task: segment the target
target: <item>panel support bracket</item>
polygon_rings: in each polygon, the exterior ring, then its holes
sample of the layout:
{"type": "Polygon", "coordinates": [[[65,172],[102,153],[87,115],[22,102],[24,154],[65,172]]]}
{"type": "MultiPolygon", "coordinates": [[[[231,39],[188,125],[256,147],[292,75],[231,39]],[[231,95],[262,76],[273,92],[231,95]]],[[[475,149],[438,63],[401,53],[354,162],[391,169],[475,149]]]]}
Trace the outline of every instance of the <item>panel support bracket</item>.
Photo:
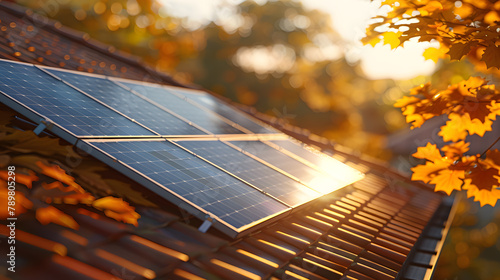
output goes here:
{"type": "Polygon", "coordinates": [[[214,221],[214,218],[209,214],[207,214],[204,221],[200,226],[198,229],[201,232],[205,233],[210,228],[214,221]]]}
{"type": "Polygon", "coordinates": [[[50,120],[46,119],[42,119],[41,118],[40,123],[33,131],[36,135],[39,135],[45,128],[51,129],[53,124],[52,123],[50,120]]]}

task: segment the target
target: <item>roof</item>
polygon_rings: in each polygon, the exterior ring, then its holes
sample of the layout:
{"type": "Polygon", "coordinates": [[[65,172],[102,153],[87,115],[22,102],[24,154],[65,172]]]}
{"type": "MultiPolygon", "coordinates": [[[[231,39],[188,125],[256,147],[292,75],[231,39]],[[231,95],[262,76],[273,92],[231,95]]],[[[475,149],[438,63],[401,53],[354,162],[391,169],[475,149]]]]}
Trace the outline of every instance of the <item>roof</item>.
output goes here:
{"type": "MultiPolygon", "coordinates": [[[[425,185],[413,182],[381,163],[357,154],[295,128],[285,125],[280,127],[300,140],[328,152],[336,159],[364,173],[364,179],[321,198],[288,216],[240,238],[233,239],[212,228],[206,234],[197,230],[201,222],[173,204],[162,199],[144,187],[136,184],[135,190],[144,195],[148,205],[130,202],[141,216],[137,227],[116,221],[85,207],[73,205],[57,205],[58,209],[70,214],[80,226],[77,231],[53,224],[42,225],[37,222],[33,212],[24,213],[16,228],[17,277],[24,279],[110,279],[114,278],[133,279],[327,279],[423,279],[431,275],[450,222],[453,204],[425,185]]],[[[66,28],[57,23],[42,19],[29,11],[5,2],[0,2],[0,53],[0,58],[138,80],[145,80],[172,85],[180,85],[168,76],[150,69],[134,58],[92,40],[88,36],[66,28]],[[38,29],[33,36],[29,35],[30,26],[38,29]]],[[[2,111],[17,115],[21,121],[10,122],[18,128],[34,129],[25,116],[3,107],[2,111]]],[[[128,181],[125,176],[110,170],[104,177],[128,181]]],[[[7,226],[0,226],[0,234],[9,236],[7,226]]],[[[84,157],[91,164],[100,164],[93,157],[84,157]]],[[[115,189],[113,195],[127,196],[115,189]]],[[[46,137],[37,137],[35,141],[43,141],[46,137]]],[[[40,175],[40,184],[47,179],[40,175]]]]}

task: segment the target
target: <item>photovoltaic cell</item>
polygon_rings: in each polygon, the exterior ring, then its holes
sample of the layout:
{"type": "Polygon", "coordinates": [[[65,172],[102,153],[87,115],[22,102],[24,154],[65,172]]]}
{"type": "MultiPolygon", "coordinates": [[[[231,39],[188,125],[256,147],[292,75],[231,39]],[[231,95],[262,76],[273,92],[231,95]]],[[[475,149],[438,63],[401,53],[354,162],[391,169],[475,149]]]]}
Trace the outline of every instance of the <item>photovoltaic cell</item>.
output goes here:
{"type": "Polygon", "coordinates": [[[188,90],[178,89],[171,89],[179,94],[180,94],[202,106],[216,113],[249,130],[254,133],[261,134],[281,133],[274,129],[265,127],[257,123],[248,117],[243,113],[239,111],[234,109],[218,100],[214,97],[208,94],[194,93],[188,90]]]}
{"type": "Polygon", "coordinates": [[[313,190],[305,186],[285,175],[263,164],[233,148],[219,141],[180,141],[179,144],[193,152],[246,181],[277,198],[291,206],[297,206],[313,199],[321,195],[321,193],[313,190]]]}
{"type": "Polygon", "coordinates": [[[148,178],[160,184],[194,204],[217,216],[234,227],[239,228],[287,209],[286,206],[217,168],[172,144],[164,141],[130,141],[116,142],[92,142],[94,146],[136,170],[148,178]]]}
{"type": "Polygon", "coordinates": [[[84,75],[51,69],[47,69],[48,71],[118,111],[137,121],[147,127],[162,135],[194,135],[207,134],[190,125],[184,121],[172,115],[166,111],[156,106],[127,90],[121,87],[112,81],[100,77],[84,75]]]}
{"type": "MultiPolygon", "coordinates": [[[[31,65],[0,61],[0,91],[20,103],[30,108],[37,113],[47,118],[77,136],[135,136],[140,135],[153,136],[153,133],[137,124],[86,96],[31,65]]],[[[37,122],[40,120],[32,120],[37,122]]]]}
{"type": "Polygon", "coordinates": [[[214,134],[241,134],[243,132],[231,126],[215,114],[204,110],[176,96],[164,88],[160,87],[118,81],[122,84],[168,109],[183,117],[193,123],[205,129],[214,134]]]}
{"type": "Polygon", "coordinates": [[[343,179],[336,178],[325,174],[287,155],[260,141],[231,141],[231,143],[243,150],[257,157],[297,178],[312,188],[323,193],[329,193],[346,185],[343,179]]]}
{"type": "Polygon", "coordinates": [[[341,181],[346,179],[355,178],[361,178],[362,174],[356,170],[329,156],[307,148],[293,141],[289,140],[272,140],[271,142],[283,149],[292,153],[297,156],[298,156],[314,165],[320,169],[341,181]]]}

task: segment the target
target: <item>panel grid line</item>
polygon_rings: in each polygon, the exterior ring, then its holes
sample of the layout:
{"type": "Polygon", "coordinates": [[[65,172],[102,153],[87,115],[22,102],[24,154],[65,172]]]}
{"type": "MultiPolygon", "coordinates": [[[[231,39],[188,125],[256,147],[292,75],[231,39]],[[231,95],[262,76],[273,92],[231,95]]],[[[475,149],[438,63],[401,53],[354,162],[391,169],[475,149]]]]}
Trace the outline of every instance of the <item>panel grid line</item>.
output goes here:
{"type": "Polygon", "coordinates": [[[214,134],[202,127],[190,121],[182,116],[163,106],[141,94],[131,88],[108,77],[107,78],[107,79],[115,84],[120,87],[131,92],[133,94],[139,97],[157,107],[161,109],[182,121],[183,121],[189,125],[194,127],[208,134],[214,134]]]}
{"type": "Polygon", "coordinates": [[[216,135],[231,134],[244,134],[243,132],[219,117],[218,115],[210,111],[201,110],[196,106],[186,101],[171,90],[161,87],[156,87],[137,84],[133,84],[129,82],[118,82],[123,84],[138,94],[147,98],[149,102],[155,101],[156,105],[160,105],[169,110],[183,116],[186,120],[204,128],[206,131],[210,131],[211,133],[216,135]],[[169,108],[166,107],[173,102],[175,102],[177,106],[169,108]]]}
{"type": "Polygon", "coordinates": [[[63,129],[59,136],[66,139],[70,138],[66,132],[70,133],[73,138],[82,135],[93,135],[97,137],[104,135],[129,136],[146,135],[152,137],[156,136],[148,130],[89,98],[68,85],[30,64],[16,64],[1,60],[0,64],[2,81],[0,89],[5,96],[9,96],[8,102],[12,101],[19,113],[24,113],[33,121],[38,123],[41,115],[63,129]],[[32,109],[26,112],[25,107],[32,109]]]}
{"type": "Polygon", "coordinates": [[[132,118],[126,115],[105,103],[94,97],[81,89],[52,73],[37,65],[33,66],[38,69],[56,79],[67,85],[82,94],[96,102],[117,113],[121,115],[136,124],[159,136],[160,136],[160,134],[132,118]]]}
{"type": "Polygon", "coordinates": [[[205,148],[204,150],[194,148],[186,143],[201,143],[196,141],[190,141],[182,143],[177,143],[176,141],[172,141],[173,144],[191,153],[197,157],[205,161],[267,195],[289,207],[294,207],[309,202],[315,198],[319,197],[321,194],[301,184],[297,185],[293,183],[299,183],[283,174],[256,160],[250,157],[238,150],[226,145],[221,141],[211,142],[217,146],[217,142],[242,156],[239,160],[239,164],[245,164],[244,169],[234,165],[238,162],[235,157],[234,153],[230,155],[234,158],[231,162],[226,156],[224,164],[221,159],[223,151],[218,150],[214,153],[212,146],[211,153],[207,153],[205,148]],[[248,172],[259,174],[258,178],[248,176],[248,172]],[[216,152],[219,156],[213,156],[216,152]],[[199,154],[204,151],[203,155],[199,154]],[[291,198],[291,195],[296,197],[291,198]]]}
{"type": "Polygon", "coordinates": [[[288,207],[292,208],[292,206],[291,206],[285,202],[265,191],[245,180],[225,169],[214,163],[200,155],[184,147],[173,141],[167,140],[167,141],[184,150],[190,153],[200,159],[208,163],[222,171],[243,182],[249,186],[262,193],[265,195],[270,197],[288,207]]]}

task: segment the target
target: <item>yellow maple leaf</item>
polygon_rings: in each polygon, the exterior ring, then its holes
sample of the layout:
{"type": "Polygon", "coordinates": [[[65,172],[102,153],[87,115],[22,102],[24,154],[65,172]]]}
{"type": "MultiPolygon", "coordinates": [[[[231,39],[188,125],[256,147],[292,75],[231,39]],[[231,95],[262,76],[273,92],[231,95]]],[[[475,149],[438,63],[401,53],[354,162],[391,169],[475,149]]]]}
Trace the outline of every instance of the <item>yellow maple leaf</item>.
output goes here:
{"type": "Polygon", "coordinates": [[[424,165],[418,165],[412,168],[411,169],[413,173],[411,179],[414,181],[423,181],[424,183],[428,183],[438,172],[445,169],[449,167],[450,163],[446,162],[442,160],[437,160],[434,162],[427,161],[424,165]]]}
{"type": "Polygon", "coordinates": [[[445,125],[441,127],[441,129],[438,133],[439,136],[443,137],[443,140],[446,142],[450,141],[455,142],[466,139],[467,134],[465,125],[460,115],[456,114],[450,114],[449,116],[450,120],[446,122],[446,124],[445,125]]]}
{"type": "Polygon", "coordinates": [[[464,182],[463,189],[467,191],[467,197],[469,198],[474,197],[474,201],[476,201],[480,202],[481,207],[488,204],[494,207],[499,199],[500,199],[500,189],[492,187],[491,190],[476,188],[478,187],[473,184],[471,184],[471,179],[465,179],[464,182]]]}
{"type": "Polygon", "coordinates": [[[427,143],[428,144],[424,147],[419,147],[417,148],[417,152],[412,155],[412,156],[416,158],[425,159],[431,161],[441,160],[443,158],[442,157],[439,150],[435,144],[427,143]]]}
{"type": "Polygon", "coordinates": [[[412,104],[414,104],[420,102],[420,99],[414,96],[403,96],[403,97],[396,101],[396,102],[394,105],[394,107],[401,108],[406,107],[412,104]]]}
{"type": "Polygon", "coordinates": [[[428,47],[423,53],[423,57],[427,60],[433,60],[436,64],[441,57],[442,59],[442,54],[440,50],[436,48],[432,47],[428,47]]]}
{"type": "Polygon", "coordinates": [[[435,192],[444,191],[447,195],[451,194],[453,190],[461,190],[462,185],[465,173],[463,170],[454,170],[444,169],[440,171],[439,170],[438,174],[433,177],[430,182],[431,184],[435,184],[435,192]]]}
{"type": "Polygon", "coordinates": [[[382,34],[384,45],[389,44],[391,47],[391,49],[395,49],[396,48],[400,45],[400,41],[399,37],[400,37],[402,33],[400,32],[386,32],[382,34]]]}
{"type": "Polygon", "coordinates": [[[441,149],[444,153],[446,157],[452,160],[456,160],[461,158],[463,154],[469,151],[469,147],[470,143],[462,141],[457,142],[453,143],[444,146],[441,149]]]}

